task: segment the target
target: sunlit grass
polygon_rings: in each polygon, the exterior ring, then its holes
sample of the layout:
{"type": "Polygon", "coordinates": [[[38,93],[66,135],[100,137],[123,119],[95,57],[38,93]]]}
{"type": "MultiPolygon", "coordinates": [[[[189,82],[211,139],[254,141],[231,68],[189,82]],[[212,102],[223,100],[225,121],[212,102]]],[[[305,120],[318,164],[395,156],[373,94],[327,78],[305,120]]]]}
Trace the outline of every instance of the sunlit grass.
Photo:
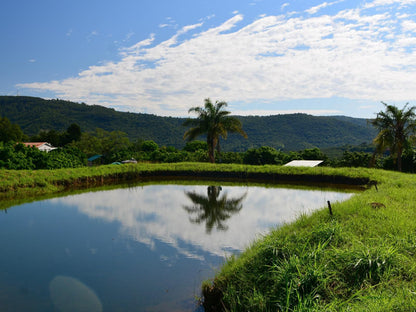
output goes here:
{"type": "Polygon", "coordinates": [[[323,209],[314,213],[310,216],[301,216],[297,221],[274,230],[264,238],[256,242],[238,257],[230,258],[217,275],[211,285],[206,282],[203,287],[208,298],[207,307],[209,304],[210,291],[220,289],[223,295],[222,302],[211,310],[221,310],[221,306],[225,306],[230,311],[414,311],[416,299],[416,199],[415,190],[416,176],[385,171],[365,170],[371,179],[379,181],[378,190],[373,188],[353,196],[350,200],[332,205],[334,216],[329,216],[328,209],[323,209]]]}

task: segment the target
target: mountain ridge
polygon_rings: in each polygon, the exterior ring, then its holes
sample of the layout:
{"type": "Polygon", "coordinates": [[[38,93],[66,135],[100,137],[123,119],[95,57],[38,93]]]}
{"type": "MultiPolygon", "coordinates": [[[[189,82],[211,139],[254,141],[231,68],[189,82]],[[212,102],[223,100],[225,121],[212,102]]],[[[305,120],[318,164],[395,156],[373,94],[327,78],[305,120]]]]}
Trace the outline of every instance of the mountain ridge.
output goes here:
{"type": "MultiPolygon", "coordinates": [[[[182,124],[187,118],[175,117],[164,117],[151,114],[123,112],[97,105],[88,105],[84,103],[76,103],[59,99],[49,100],[36,97],[22,96],[0,96],[0,116],[8,118],[11,122],[19,125],[25,134],[30,136],[38,134],[42,130],[50,130],[65,131],[70,124],[75,123],[79,125],[83,132],[101,128],[107,131],[123,131],[132,139],[153,140],[160,146],[173,146],[180,149],[186,144],[182,137],[186,129],[182,124]]],[[[243,123],[243,128],[248,135],[248,140],[236,134],[229,134],[226,143],[221,139],[221,147],[223,151],[244,151],[253,147],[268,146],[286,151],[293,151],[316,147],[321,148],[336,147],[346,145],[358,145],[364,143],[370,143],[377,133],[368,123],[366,119],[343,116],[315,116],[299,113],[294,114],[262,116],[235,116],[243,123]]]]}

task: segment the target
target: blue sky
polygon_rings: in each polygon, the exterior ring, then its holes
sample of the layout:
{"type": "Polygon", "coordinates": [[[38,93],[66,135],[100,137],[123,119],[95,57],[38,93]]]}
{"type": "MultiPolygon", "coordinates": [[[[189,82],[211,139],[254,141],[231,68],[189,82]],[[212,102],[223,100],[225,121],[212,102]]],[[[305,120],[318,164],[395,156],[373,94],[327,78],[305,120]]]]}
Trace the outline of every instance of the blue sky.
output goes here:
{"type": "Polygon", "coordinates": [[[341,115],[370,118],[383,108],[381,101],[401,107],[407,102],[416,106],[416,0],[337,0],[333,1],[271,0],[136,0],[70,0],[13,0],[0,3],[0,95],[24,95],[63,99],[115,108],[120,111],[141,112],[167,116],[187,116],[190,107],[203,105],[204,98],[226,101],[232,113],[243,115],[265,115],[301,112],[316,115],[341,115]]]}

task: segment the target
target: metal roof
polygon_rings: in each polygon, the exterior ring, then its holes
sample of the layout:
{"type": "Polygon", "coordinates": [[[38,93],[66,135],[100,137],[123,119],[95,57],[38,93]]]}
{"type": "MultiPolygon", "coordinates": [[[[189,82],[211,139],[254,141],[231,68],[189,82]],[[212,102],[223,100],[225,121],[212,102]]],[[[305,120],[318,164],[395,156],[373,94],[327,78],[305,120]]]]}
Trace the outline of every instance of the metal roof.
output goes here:
{"type": "Polygon", "coordinates": [[[303,167],[313,167],[317,166],[323,162],[323,160],[294,160],[284,165],[285,166],[303,167]]]}
{"type": "Polygon", "coordinates": [[[88,161],[90,161],[90,162],[95,160],[103,156],[101,155],[97,155],[99,154],[92,156],[89,158],[88,157],[88,161]]]}

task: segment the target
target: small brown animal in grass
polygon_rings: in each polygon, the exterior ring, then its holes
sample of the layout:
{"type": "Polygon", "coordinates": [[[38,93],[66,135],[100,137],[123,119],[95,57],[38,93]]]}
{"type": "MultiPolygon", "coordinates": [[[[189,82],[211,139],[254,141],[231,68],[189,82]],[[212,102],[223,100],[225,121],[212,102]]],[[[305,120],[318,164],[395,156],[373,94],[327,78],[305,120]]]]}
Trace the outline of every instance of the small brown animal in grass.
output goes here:
{"type": "Polygon", "coordinates": [[[380,207],[386,208],[386,206],[382,203],[377,202],[374,202],[370,203],[371,207],[375,209],[382,208],[380,207]]]}

